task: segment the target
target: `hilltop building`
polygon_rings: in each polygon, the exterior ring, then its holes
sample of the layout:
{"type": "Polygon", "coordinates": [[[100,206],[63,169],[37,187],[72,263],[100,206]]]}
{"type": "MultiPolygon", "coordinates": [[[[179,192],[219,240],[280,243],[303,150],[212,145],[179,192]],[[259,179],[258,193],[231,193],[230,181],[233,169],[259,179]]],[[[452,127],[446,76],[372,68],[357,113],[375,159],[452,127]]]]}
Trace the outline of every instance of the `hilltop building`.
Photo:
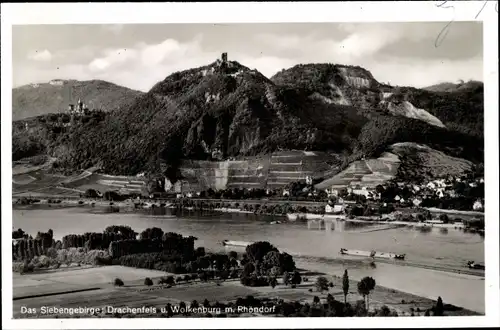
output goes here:
{"type": "Polygon", "coordinates": [[[68,112],[71,114],[83,114],[89,111],[89,109],[87,105],[80,99],[79,99],[76,105],[76,106],[73,104],[69,104],[68,108],[68,112]]]}

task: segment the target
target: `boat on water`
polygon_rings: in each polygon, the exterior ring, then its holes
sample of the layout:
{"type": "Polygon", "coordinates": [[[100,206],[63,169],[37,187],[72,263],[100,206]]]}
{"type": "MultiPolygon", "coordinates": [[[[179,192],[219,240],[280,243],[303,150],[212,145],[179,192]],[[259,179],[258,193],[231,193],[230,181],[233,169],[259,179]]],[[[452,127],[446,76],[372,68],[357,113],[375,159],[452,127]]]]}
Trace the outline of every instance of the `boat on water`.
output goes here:
{"type": "Polygon", "coordinates": [[[405,258],[405,254],[399,254],[391,253],[376,251],[370,251],[354,250],[342,248],[340,250],[340,254],[367,257],[375,258],[390,259],[404,260],[405,258]]]}
{"type": "Polygon", "coordinates": [[[323,215],[307,213],[288,213],[287,216],[288,220],[293,222],[299,220],[318,220],[323,218],[323,215]]]}
{"type": "Polygon", "coordinates": [[[346,218],[345,214],[325,214],[324,217],[324,219],[333,220],[346,220],[346,218]]]}
{"type": "Polygon", "coordinates": [[[468,261],[467,264],[470,269],[476,269],[485,270],[485,265],[475,263],[474,261],[468,261]]]}
{"type": "Polygon", "coordinates": [[[227,246],[231,246],[246,247],[251,244],[252,244],[252,242],[238,241],[227,240],[223,240],[221,243],[222,245],[227,246]]]}

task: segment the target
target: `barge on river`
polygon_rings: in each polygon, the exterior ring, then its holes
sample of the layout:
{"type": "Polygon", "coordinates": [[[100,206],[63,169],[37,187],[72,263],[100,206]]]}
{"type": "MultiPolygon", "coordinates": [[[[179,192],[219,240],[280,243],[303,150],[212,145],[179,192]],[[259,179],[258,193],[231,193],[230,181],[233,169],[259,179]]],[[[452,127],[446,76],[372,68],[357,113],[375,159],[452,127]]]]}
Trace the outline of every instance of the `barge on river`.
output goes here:
{"type": "Polygon", "coordinates": [[[370,251],[354,250],[341,248],[340,250],[340,254],[347,255],[376,258],[404,260],[405,258],[405,254],[399,254],[391,253],[376,251],[370,251]]]}
{"type": "Polygon", "coordinates": [[[222,245],[227,246],[248,247],[247,246],[251,244],[252,244],[252,242],[238,241],[227,240],[223,240],[221,243],[222,245]]]}
{"type": "Polygon", "coordinates": [[[468,261],[467,264],[470,269],[474,269],[485,270],[485,265],[476,263],[473,261],[468,261]]]}

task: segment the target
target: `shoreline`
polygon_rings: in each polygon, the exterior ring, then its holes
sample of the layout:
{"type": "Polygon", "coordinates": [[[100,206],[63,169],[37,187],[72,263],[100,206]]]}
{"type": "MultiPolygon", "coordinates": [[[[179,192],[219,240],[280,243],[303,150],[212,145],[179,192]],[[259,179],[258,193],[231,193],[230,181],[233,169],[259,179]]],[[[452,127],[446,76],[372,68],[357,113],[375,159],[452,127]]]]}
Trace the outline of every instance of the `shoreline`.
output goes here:
{"type": "MultiPolygon", "coordinates": [[[[114,207],[119,208],[127,213],[135,213],[142,210],[147,210],[147,208],[134,208],[134,205],[126,202],[117,202],[109,206],[109,202],[99,201],[92,201],[82,204],[78,204],[78,201],[63,201],[60,203],[53,204],[43,203],[44,202],[27,205],[14,204],[13,207],[19,210],[32,210],[42,206],[48,206],[47,210],[54,209],[72,208],[72,207],[89,209],[88,207],[92,204],[96,207],[114,207]]],[[[386,264],[390,264],[403,267],[411,267],[445,272],[450,273],[469,275],[481,277],[485,276],[484,270],[477,270],[466,268],[461,269],[457,266],[433,264],[424,264],[408,261],[400,261],[377,258],[373,261],[386,264]]],[[[393,225],[396,226],[436,228],[460,228],[452,224],[435,224],[415,223],[399,221],[375,221],[360,219],[347,219],[338,221],[393,225]]],[[[268,214],[264,213],[258,214],[254,212],[231,208],[203,208],[202,211],[212,211],[226,213],[266,215],[277,217],[284,220],[279,222],[275,225],[286,225],[287,222],[296,223],[293,221],[288,221],[286,215],[272,214],[268,214]]],[[[361,261],[363,259],[349,259],[330,257],[327,259],[336,262],[344,262],[347,260],[361,261]]],[[[166,205],[165,208],[172,209],[178,209],[174,206],[166,205]]],[[[191,207],[181,209],[189,211],[196,211],[191,207]]],[[[300,257],[306,257],[299,254],[293,256],[300,257]]],[[[394,229],[392,228],[382,228],[385,230],[394,229]]]]}

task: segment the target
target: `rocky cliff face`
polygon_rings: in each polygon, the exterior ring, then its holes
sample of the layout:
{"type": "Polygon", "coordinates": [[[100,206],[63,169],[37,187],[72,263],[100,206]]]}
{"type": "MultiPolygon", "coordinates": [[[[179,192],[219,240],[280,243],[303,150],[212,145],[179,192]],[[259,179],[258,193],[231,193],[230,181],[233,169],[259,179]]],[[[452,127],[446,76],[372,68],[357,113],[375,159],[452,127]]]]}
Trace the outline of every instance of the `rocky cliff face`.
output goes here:
{"type": "Polygon", "coordinates": [[[346,163],[383,152],[391,144],[405,141],[427,144],[438,150],[475,160],[482,159],[480,136],[467,133],[467,129],[477,133],[481,122],[467,111],[472,105],[478,109],[482,106],[481,89],[474,89],[458,95],[453,93],[443,95],[411,88],[395,88],[381,84],[366,70],[360,67],[328,64],[315,64],[299,65],[279,73],[270,79],[236,62],[222,59],[205,66],[175,73],[158,82],[149,92],[141,95],[102,120],[76,125],[70,130],[59,130],[55,133],[53,127],[45,124],[47,150],[61,150],[60,145],[64,146],[65,154],[59,155],[60,167],[79,168],[99,163],[105,172],[112,174],[135,174],[145,171],[157,172],[179,167],[183,159],[208,160],[222,160],[233,157],[267,154],[281,150],[313,150],[342,154],[346,163]],[[463,120],[462,113],[467,115],[468,122],[463,120]]]}

